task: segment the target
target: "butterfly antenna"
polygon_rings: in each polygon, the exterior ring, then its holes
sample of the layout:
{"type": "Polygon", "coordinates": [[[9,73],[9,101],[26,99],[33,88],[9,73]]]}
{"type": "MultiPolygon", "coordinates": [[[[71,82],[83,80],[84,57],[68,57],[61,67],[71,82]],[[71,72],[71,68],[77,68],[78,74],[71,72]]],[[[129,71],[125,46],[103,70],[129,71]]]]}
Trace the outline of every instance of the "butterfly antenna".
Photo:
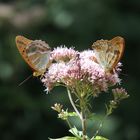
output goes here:
{"type": "Polygon", "coordinates": [[[32,77],[32,74],[29,76],[18,85],[19,86],[21,86],[23,84],[32,77]]]}
{"type": "Polygon", "coordinates": [[[119,73],[121,74],[119,75],[128,76],[128,74],[123,73],[119,73]]]}

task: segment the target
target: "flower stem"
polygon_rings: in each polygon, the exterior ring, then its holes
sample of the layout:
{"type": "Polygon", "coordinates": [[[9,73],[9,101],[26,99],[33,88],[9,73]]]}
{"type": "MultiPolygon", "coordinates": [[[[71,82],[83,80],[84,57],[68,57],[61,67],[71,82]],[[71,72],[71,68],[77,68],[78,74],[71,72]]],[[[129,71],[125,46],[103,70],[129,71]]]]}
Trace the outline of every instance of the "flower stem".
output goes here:
{"type": "Polygon", "coordinates": [[[82,121],[82,117],[75,105],[72,98],[71,94],[69,89],[67,88],[68,95],[70,102],[74,109],[76,113],[79,117],[82,121]]]}
{"type": "Polygon", "coordinates": [[[82,118],[81,120],[82,126],[83,137],[82,140],[86,140],[86,135],[87,137],[86,130],[86,118],[87,120],[86,115],[87,106],[85,97],[81,97],[80,100],[80,106],[82,118]]]}
{"type": "Polygon", "coordinates": [[[84,101],[81,99],[80,103],[81,113],[79,113],[79,112],[73,101],[71,94],[69,89],[67,87],[68,96],[71,103],[75,111],[79,117],[81,121],[82,125],[83,139],[81,140],[86,140],[86,116],[85,111],[86,109],[84,108],[86,108],[84,104],[83,105],[84,101]]]}
{"type": "Polygon", "coordinates": [[[86,120],[85,111],[83,109],[81,113],[82,115],[82,120],[81,118],[82,124],[82,128],[83,136],[83,140],[86,140],[86,120]]]}

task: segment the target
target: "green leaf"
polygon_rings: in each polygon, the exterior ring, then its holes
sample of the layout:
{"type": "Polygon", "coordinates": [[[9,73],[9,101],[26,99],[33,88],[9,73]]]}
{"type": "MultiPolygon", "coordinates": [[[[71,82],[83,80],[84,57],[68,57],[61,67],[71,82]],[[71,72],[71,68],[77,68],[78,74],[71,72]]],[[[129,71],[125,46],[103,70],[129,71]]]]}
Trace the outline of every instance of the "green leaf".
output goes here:
{"type": "Polygon", "coordinates": [[[65,137],[54,139],[49,138],[49,140],[80,140],[80,139],[75,137],[65,136],[65,137]]]}
{"type": "Polygon", "coordinates": [[[97,136],[92,140],[110,140],[101,136],[97,136]]]}
{"type": "Polygon", "coordinates": [[[77,128],[75,127],[69,130],[69,132],[70,132],[75,136],[81,138],[82,136],[82,131],[77,130],[77,128]]]}

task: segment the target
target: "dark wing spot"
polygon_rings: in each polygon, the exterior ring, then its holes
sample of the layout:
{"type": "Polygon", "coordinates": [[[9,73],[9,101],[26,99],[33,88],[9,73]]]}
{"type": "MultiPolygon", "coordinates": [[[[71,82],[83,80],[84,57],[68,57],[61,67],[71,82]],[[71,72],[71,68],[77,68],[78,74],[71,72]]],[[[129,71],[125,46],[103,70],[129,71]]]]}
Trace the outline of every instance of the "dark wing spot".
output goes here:
{"type": "Polygon", "coordinates": [[[115,55],[119,55],[120,51],[119,53],[119,50],[115,50],[114,53],[115,55]]]}

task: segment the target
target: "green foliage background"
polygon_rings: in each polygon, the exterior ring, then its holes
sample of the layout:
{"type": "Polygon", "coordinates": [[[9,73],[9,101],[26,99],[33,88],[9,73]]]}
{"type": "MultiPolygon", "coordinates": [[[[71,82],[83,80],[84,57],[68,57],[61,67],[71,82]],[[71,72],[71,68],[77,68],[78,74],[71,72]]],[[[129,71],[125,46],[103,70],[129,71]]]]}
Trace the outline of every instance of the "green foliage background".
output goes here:
{"type": "MultiPolygon", "coordinates": [[[[123,71],[121,76],[123,85],[127,90],[130,95],[129,99],[125,100],[109,119],[106,122],[101,133],[103,135],[113,140],[136,140],[140,139],[140,125],[140,115],[139,108],[140,104],[139,100],[140,96],[139,92],[140,64],[140,0],[129,0],[125,1],[121,0],[37,0],[0,0],[0,140],[23,140],[27,139],[38,140],[46,140],[50,137],[54,138],[69,135],[67,131],[68,128],[66,124],[57,118],[56,114],[50,108],[55,102],[59,102],[65,105],[65,107],[70,105],[64,88],[55,88],[51,94],[47,95],[43,92],[44,88],[39,78],[32,78],[19,87],[18,84],[28,77],[32,73],[30,69],[20,56],[15,45],[15,35],[23,35],[31,39],[39,39],[46,40],[52,48],[59,46],[64,44],[69,47],[74,46],[79,50],[89,49],[92,43],[98,39],[110,39],[118,35],[123,36],[126,41],[126,47],[124,55],[122,59],[123,67],[123,71]]],[[[103,107],[100,107],[105,96],[101,94],[101,99],[93,106],[103,109],[103,107]]],[[[90,123],[90,128],[94,128],[94,124],[90,123]]]]}

